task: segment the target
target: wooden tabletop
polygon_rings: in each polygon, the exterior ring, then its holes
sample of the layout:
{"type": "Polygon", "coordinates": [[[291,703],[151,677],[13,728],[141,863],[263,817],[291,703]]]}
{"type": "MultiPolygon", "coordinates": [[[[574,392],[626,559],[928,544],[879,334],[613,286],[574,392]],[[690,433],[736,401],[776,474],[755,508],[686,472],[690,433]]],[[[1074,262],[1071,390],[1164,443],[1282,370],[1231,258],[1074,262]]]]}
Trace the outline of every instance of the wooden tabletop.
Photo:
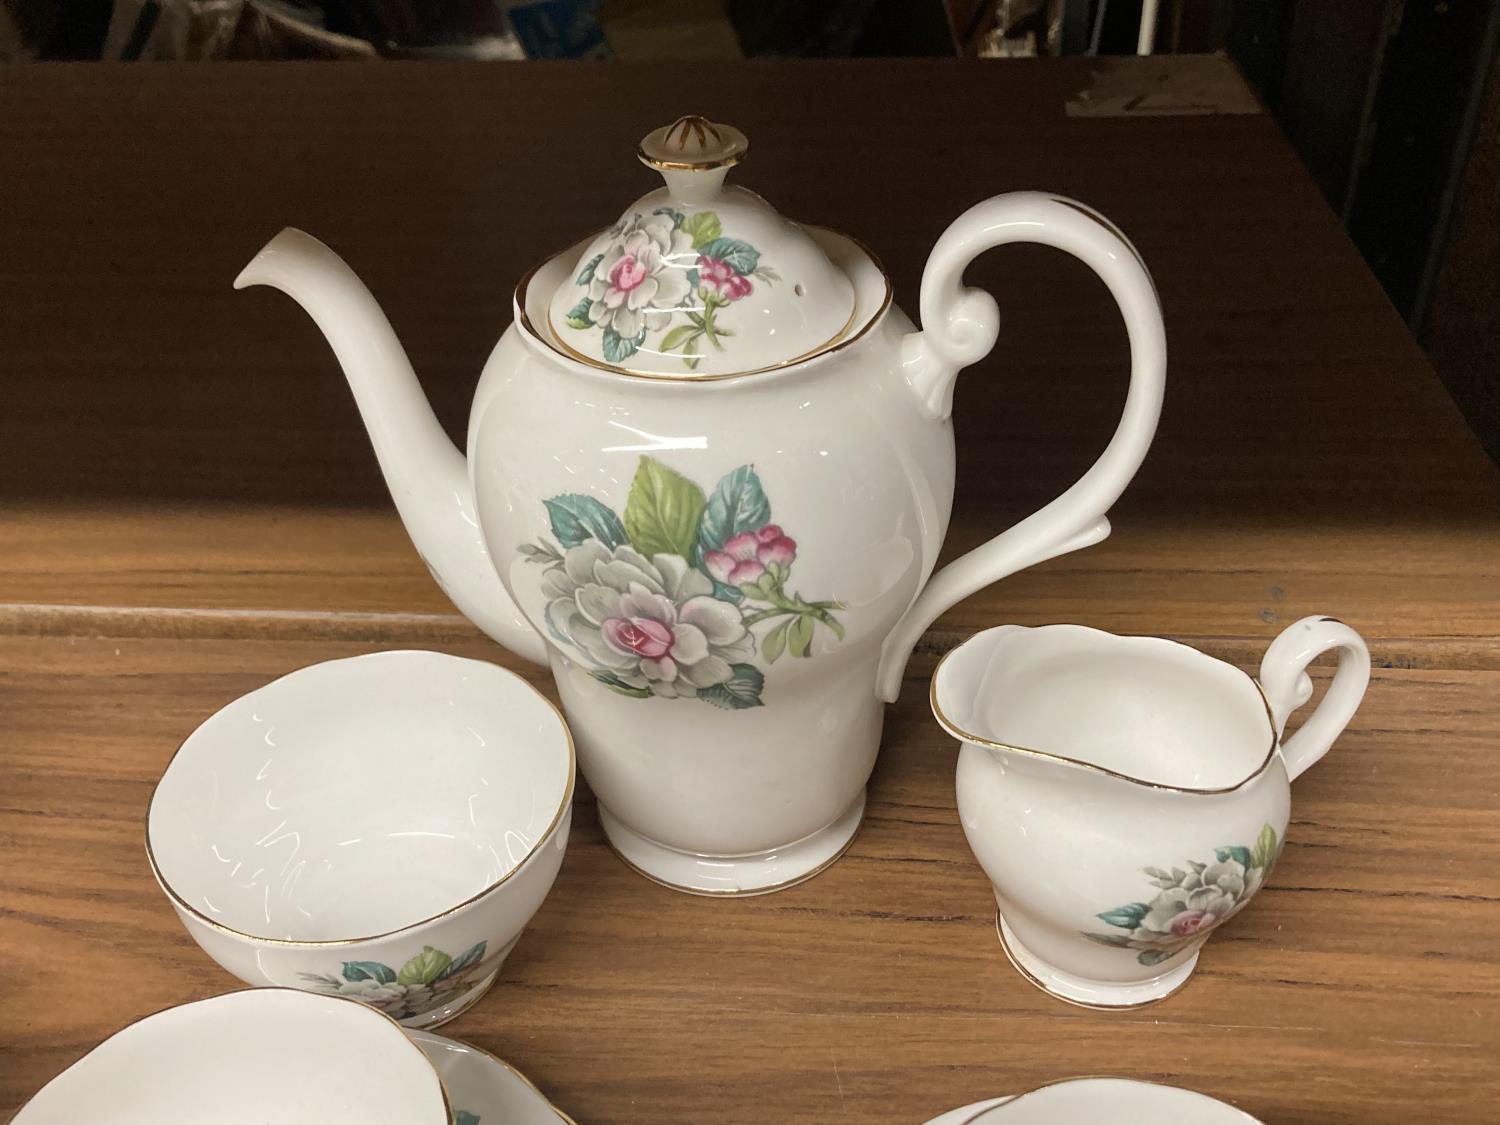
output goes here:
{"type": "MultiPolygon", "coordinates": [[[[847,857],[810,883],[766,898],[713,903],[673,894],[632,875],[607,852],[586,790],[561,878],[489,997],[446,1029],[507,1057],[584,1125],[598,1123],[924,1121],[946,1108],[1076,1074],[1109,1073],[1192,1086],[1274,1123],[1484,1120],[1500,1092],[1500,480],[1272,122],[1258,113],[1076,113],[1084,90],[1139,80],[1146,106],[1156,75],[1141,63],[1060,62],[779,64],[720,67],[297,65],[14,67],[0,80],[0,704],[0,1115],[131,1018],[235,985],[189,941],[150,878],[140,836],[149,789],[180,739],[227,700],[299,665],[376,648],[424,645],[519,666],[452,612],[395,521],[338,368],[306,317],[275,293],[230,291],[237,269],[284,223],[306,227],[343,252],[385,304],[450,432],[460,433],[477,371],[509,317],[510,288],[527,266],[613,217],[651,183],[632,155],[639,135],[688,108],[737,123],[755,143],[738,177],[792,216],[845,229],[877,249],[909,310],[926,250],[953,216],[988,193],[1048,187],[1093,203],[1129,233],[1155,274],[1169,326],[1169,391],[1157,444],[1101,546],[1037,567],[963,603],[936,625],[889,720],[865,828],[847,857]],[[1087,1013],[1034,992],[1006,963],[993,936],[993,903],[952,811],[954,747],[927,716],[923,678],[933,654],[991,623],[1069,621],[1177,637],[1249,664],[1281,626],[1308,612],[1335,612],[1367,635],[1379,665],[1363,710],[1330,756],[1298,783],[1286,853],[1256,904],[1214,937],[1189,988],[1140,1013],[1087,1013]]],[[[1125,391],[1124,335],[1103,287],[1061,255],[1020,248],[986,255],[968,276],[994,292],[1006,317],[998,352],[959,381],[959,481],[950,555],[1037,508],[1083,470],[1105,443],[1125,391]]]]}

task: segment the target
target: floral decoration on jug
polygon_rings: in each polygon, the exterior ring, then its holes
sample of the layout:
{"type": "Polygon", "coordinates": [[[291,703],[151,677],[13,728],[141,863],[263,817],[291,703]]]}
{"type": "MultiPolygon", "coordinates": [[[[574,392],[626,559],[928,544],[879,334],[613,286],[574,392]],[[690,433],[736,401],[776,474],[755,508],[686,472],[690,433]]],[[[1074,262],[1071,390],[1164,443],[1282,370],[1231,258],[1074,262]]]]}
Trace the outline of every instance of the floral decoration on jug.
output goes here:
{"type": "Polygon", "coordinates": [[[482,940],[456,957],[427,945],[397,969],[376,961],[344,961],[339,973],[301,973],[312,991],[358,1000],[376,1008],[396,1020],[410,1019],[445,1007],[479,983],[491,969],[482,964],[487,943],[482,940]]]}
{"type": "Polygon", "coordinates": [[[700,210],[690,216],[671,208],[659,208],[648,217],[637,214],[611,228],[609,246],[586,263],[574,282],[589,291],[567,314],[567,324],[578,331],[598,326],[603,332],[602,349],[606,361],[618,364],[640,350],[649,332],[666,332],[655,345],[658,352],[680,352],[686,368],[696,369],[703,344],[725,351],[723,339],[735,333],[718,323],[719,312],[754,291],[752,277],[769,285],[781,280],[774,270],[760,263],[760,252],[745,241],[724,237],[718,213],[700,210]]]}
{"type": "Polygon", "coordinates": [[[768,665],[783,655],[808,658],[817,625],[844,639],[844,629],[833,613],[843,608],[837,601],[810,602],[786,590],[798,545],[772,520],[769,502],[754,467],[744,464],[723,477],[707,497],[699,486],[651,457],[641,456],[622,517],[590,495],[564,494],[545,501],[556,545],[544,539],[520,546],[521,555],[545,566],[541,586],[548,599],[544,620],[554,640],[583,655],[591,676],[615,691],[636,698],[695,698],[727,710],[761,706],[765,674],[752,660],[757,650],[768,665]],[[770,624],[757,639],[755,626],[770,624]]]}
{"type": "Polygon", "coordinates": [[[1171,958],[1244,907],[1264,881],[1279,852],[1277,832],[1268,824],[1263,827],[1253,848],[1231,846],[1215,848],[1215,862],[1211,864],[1187,860],[1187,869],[1147,867],[1141,870],[1160,891],[1150,902],[1132,902],[1097,915],[1099,919],[1127,933],[1084,932],[1084,936],[1101,944],[1136,950],[1138,963],[1150,966],[1171,958]]]}

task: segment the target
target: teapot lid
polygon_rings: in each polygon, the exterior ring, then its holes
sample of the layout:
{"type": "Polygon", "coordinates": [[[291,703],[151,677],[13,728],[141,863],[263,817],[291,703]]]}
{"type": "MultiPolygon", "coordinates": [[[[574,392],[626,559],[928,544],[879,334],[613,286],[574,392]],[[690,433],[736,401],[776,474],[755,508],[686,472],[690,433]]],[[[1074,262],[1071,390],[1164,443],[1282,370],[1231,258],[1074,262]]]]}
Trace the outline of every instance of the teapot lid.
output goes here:
{"type": "Polygon", "coordinates": [[[666,184],[636,201],[613,226],[593,239],[549,301],[549,332],[565,353],[594,366],[646,376],[692,380],[750,373],[802,360],[837,344],[851,329],[855,307],[854,285],[801,226],[786,219],[754,192],[723,182],[729,169],[743,158],[749,143],[739,129],[688,115],[645,136],[638,149],[639,160],[660,172],[666,184]]]}

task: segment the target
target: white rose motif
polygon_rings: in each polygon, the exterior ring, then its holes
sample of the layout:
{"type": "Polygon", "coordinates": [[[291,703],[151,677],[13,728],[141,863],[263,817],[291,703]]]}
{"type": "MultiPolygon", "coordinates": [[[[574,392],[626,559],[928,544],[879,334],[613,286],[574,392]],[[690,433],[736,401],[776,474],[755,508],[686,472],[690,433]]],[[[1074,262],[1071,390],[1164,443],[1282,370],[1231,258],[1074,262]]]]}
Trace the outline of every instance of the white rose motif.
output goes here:
{"type": "Polygon", "coordinates": [[[584,653],[596,669],[635,689],[648,689],[658,697],[695,696],[699,690],[728,682],[734,674],[731,665],[752,657],[755,643],[735,604],[715,598],[711,581],[678,555],[658,554],[648,560],[628,546],[609,548],[594,538],[566,550],[561,566],[546,571],[541,587],[549,599],[545,620],[555,636],[584,653]]]}
{"type": "Polygon", "coordinates": [[[598,327],[611,329],[624,340],[635,340],[648,329],[655,331],[666,327],[673,312],[683,307],[690,291],[686,273],[696,260],[691,236],[677,228],[669,215],[653,215],[645,217],[636,216],[615,235],[593,272],[589,287],[589,319],[598,327]]]}
{"type": "Polygon", "coordinates": [[[406,987],[398,983],[383,983],[373,978],[357,981],[343,981],[338,984],[337,991],[338,995],[357,1000],[381,1008],[400,1005],[405,999],[406,987]]]}

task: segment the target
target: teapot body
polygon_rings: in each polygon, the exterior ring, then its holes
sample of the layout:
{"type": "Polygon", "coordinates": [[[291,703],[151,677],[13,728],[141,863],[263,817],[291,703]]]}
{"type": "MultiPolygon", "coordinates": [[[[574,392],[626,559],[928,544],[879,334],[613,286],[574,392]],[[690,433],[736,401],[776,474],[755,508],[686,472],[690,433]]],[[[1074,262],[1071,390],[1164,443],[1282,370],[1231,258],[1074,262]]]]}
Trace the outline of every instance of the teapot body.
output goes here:
{"type": "Polygon", "coordinates": [[[955,219],[934,247],[922,276],[920,333],[894,305],[885,272],[855,239],[774,217],[751,193],[719,191],[725,170],[745,149],[738,132],[685,118],[642,144],[641,157],[664,172],[671,205],[649,195],[606,232],[546,262],[517,286],[513,323],[491,355],[475,397],[465,456],[448,440],[376,300],[338,256],[302,231],[283,230],[240,272],[236,286],[270,284],[294,296],[320,325],[346,372],[401,518],[436,579],[462,613],[515,654],[551,666],[611,843],[632,864],[660,882],[699,893],[759,893],[803,879],[837,857],[857,829],[886,703],[898,698],[907,660],[926,628],[956,602],[1012,573],[1108,537],[1108,512],[1142,462],[1160,416],[1166,345],[1155,290],[1135,249],[1103,218],[1077,202],[1026,191],[986,199],[955,219]],[[954,451],[950,416],[957,373],[988,355],[999,336],[999,311],[987,293],[962,287],[963,269],[981,251],[1015,242],[1040,242],[1076,256],[1100,276],[1118,303],[1130,342],[1131,378],[1120,422],[1102,455],[1070,488],[1039,510],[934,572],[954,496],[954,451]],[[696,154],[687,163],[652,146],[662,139],[696,154]]]}
{"type": "Polygon", "coordinates": [[[952,425],[917,413],[900,361],[900,341],[912,325],[891,307],[857,340],[812,362],[740,378],[691,383],[604,373],[538,349],[536,340],[512,325],[493,353],[481,381],[469,431],[468,458],[484,541],[506,591],[548,644],[548,656],[577,745],[581,768],[599,800],[612,844],[650,874],[688,889],[744,892],[795,878],[784,856],[765,870],[753,859],[837,827],[846,838],[817,840],[809,849],[839,851],[852,833],[879,742],[883,709],[875,685],[882,644],[932,571],[948,522],[954,485],[952,425]],[[748,857],[740,864],[700,864],[694,857],[748,857]]]}

